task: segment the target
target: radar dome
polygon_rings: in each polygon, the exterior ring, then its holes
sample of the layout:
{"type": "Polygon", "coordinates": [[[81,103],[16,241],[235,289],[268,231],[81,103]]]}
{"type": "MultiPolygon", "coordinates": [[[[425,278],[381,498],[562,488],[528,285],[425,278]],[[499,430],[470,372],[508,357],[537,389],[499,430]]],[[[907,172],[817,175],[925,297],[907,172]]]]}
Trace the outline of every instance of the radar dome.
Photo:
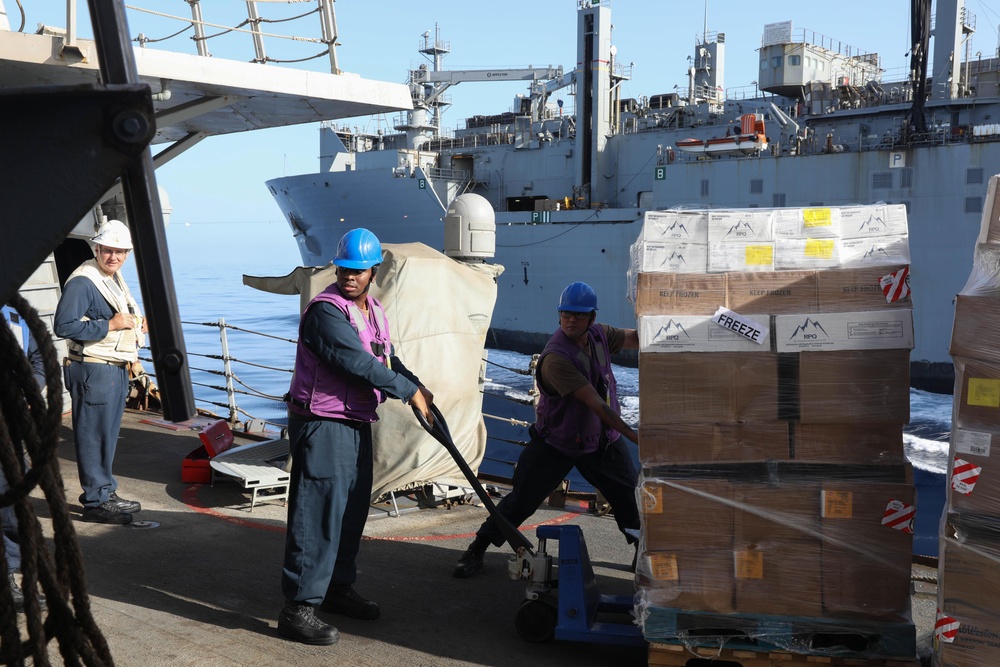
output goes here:
{"type": "Polygon", "coordinates": [[[455,259],[487,259],[495,256],[495,238],[496,228],[494,211],[488,200],[477,194],[467,193],[457,197],[448,208],[444,220],[444,254],[455,259]]]}

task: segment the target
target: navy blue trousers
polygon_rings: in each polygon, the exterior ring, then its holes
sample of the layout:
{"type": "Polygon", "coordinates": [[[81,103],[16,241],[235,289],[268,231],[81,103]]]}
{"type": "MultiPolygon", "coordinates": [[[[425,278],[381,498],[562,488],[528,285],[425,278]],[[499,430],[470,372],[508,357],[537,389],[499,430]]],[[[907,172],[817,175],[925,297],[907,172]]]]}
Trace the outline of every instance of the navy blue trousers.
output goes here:
{"type": "Polygon", "coordinates": [[[357,579],[356,561],[364,528],[367,520],[372,486],[373,466],[371,424],[358,422],[351,424],[333,420],[305,419],[290,412],[288,430],[292,460],[286,540],[281,587],[286,600],[302,604],[319,605],[330,587],[352,585],[357,579]]]}
{"type": "Polygon", "coordinates": [[[120,366],[72,361],[64,370],[66,386],[70,394],[72,403],[72,422],[78,470],[82,491],[80,501],[84,507],[95,507],[107,501],[111,493],[117,491],[117,482],[112,474],[112,470],[128,389],[128,371],[124,366],[120,366]]]}
{"type": "MultiPolygon", "coordinates": [[[[512,491],[500,500],[497,506],[499,513],[517,528],[528,519],[575,466],[583,478],[602,493],[614,510],[614,516],[619,529],[630,544],[638,540],[626,530],[639,531],[640,519],[636,499],[637,470],[623,437],[618,439],[602,450],[577,457],[570,457],[560,452],[537,437],[532,438],[519,457],[514,471],[512,491]]],[[[476,535],[488,539],[495,546],[501,546],[505,540],[491,515],[479,529],[476,535]]]]}
{"type": "MultiPolygon", "coordinates": [[[[0,524],[4,546],[6,562],[8,572],[13,572],[19,569],[21,564],[21,556],[19,540],[18,523],[13,506],[0,507],[0,524]]],[[[5,493],[9,490],[9,485],[4,474],[0,473],[0,494],[5,493]]]]}

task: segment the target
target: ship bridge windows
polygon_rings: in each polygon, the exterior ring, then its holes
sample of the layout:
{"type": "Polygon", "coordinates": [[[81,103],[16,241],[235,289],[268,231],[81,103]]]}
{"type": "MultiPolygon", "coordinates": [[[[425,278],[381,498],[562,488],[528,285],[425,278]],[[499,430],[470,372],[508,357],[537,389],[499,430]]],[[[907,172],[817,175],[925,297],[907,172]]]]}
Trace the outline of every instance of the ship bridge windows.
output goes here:
{"type": "Polygon", "coordinates": [[[979,214],[982,209],[982,197],[965,197],[964,213],[979,214]]]}
{"type": "Polygon", "coordinates": [[[763,179],[750,179],[750,194],[763,194],[763,179]]]}
{"type": "Polygon", "coordinates": [[[799,66],[801,63],[801,55],[788,55],[788,62],[789,66],[799,66]]]}
{"type": "Polygon", "coordinates": [[[966,184],[970,185],[983,183],[984,173],[983,168],[979,167],[980,168],[968,168],[966,174],[966,184]]]}
{"type": "Polygon", "coordinates": [[[871,186],[873,190],[880,189],[891,189],[893,186],[893,176],[892,172],[879,172],[872,174],[872,184],[871,186]]]}

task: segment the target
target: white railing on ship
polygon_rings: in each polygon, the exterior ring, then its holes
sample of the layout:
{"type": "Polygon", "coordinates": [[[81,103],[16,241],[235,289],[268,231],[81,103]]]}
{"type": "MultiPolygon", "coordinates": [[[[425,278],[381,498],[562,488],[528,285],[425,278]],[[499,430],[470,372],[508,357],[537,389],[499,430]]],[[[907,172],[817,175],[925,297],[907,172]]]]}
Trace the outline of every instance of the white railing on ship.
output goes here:
{"type": "MultiPolygon", "coordinates": [[[[248,0],[244,3],[203,3],[199,0],[182,0],[190,9],[190,18],[176,15],[163,11],[165,2],[150,3],[156,10],[127,3],[126,8],[133,15],[142,14],[153,21],[146,31],[129,36],[142,47],[176,38],[186,33],[194,33],[189,38],[195,42],[198,55],[208,57],[212,55],[208,47],[209,41],[232,35],[246,35],[252,43],[254,55],[252,63],[299,63],[328,56],[332,73],[339,74],[336,51],[338,34],[333,0],[248,0]],[[320,37],[309,37],[265,31],[264,27],[300,20],[315,14],[319,19],[320,37]],[[264,43],[265,38],[274,41],[286,41],[298,44],[320,45],[321,51],[305,56],[275,58],[268,55],[264,43]],[[245,4],[247,17],[235,25],[206,19],[202,12],[203,5],[217,11],[224,5],[227,9],[237,4],[245,4]],[[287,5],[316,5],[289,17],[287,5]],[[275,13],[271,16],[262,14],[258,5],[268,5],[268,10],[275,13]],[[162,30],[161,36],[150,36],[150,29],[162,30]]],[[[77,38],[78,6],[82,0],[66,0],[67,43],[74,44],[77,38]]],[[[21,3],[16,3],[21,14],[19,31],[30,22],[21,3]]],[[[223,57],[231,57],[228,52],[223,57]]]]}

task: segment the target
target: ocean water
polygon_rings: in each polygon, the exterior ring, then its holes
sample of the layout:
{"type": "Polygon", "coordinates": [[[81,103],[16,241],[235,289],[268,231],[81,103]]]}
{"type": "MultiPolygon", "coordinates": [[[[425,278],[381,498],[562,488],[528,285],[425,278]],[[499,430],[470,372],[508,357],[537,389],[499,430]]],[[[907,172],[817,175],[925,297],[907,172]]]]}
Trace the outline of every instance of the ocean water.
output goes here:
{"type": "MultiPolygon", "coordinates": [[[[283,223],[242,223],[238,224],[173,224],[166,230],[180,314],[191,366],[197,407],[228,416],[222,376],[223,361],[205,355],[221,356],[220,334],[217,326],[201,326],[221,319],[238,330],[227,330],[230,357],[241,360],[232,364],[235,377],[240,420],[255,418],[282,423],[286,414],[279,398],[287,389],[294,360],[294,344],[298,322],[298,296],[264,293],[242,284],[243,275],[274,276],[289,274],[300,262],[289,228],[283,223]]],[[[911,390],[911,421],[905,430],[905,453],[916,468],[935,475],[946,473],[952,404],[952,396],[911,390]]],[[[508,369],[526,370],[530,357],[506,350],[489,350],[488,392],[527,400],[531,386],[531,378],[508,369]]],[[[634,368],[615,366],[625,421],[638,424],[638,371],[634,368]]],[[[135,270],[135,257],[126,264],[125,274],[137,297],[141,302],[135,270]]],[[[517,455],[508,448],[500,447],[502,459],[517,455]]]]}

